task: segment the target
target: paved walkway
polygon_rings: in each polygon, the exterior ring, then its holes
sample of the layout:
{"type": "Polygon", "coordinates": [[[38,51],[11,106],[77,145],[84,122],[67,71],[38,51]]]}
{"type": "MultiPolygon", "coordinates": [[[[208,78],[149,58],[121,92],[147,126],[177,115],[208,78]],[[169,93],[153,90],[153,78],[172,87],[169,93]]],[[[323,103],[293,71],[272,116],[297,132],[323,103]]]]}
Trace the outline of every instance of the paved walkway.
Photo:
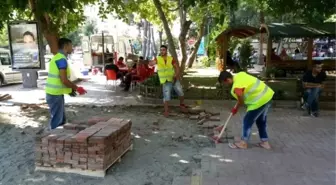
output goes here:
{"type": "MultiPolygon", "coordinates": [[[[211,148],[207,148],[200,152],[200,164],[199,169],[194,169],[193,176],[176,177],[172,185],[184,185],[188,184],[197,185],[293,185],[334,185],[336,172],[335,167],[335,112],[329,111],[322,111],[321,117],[317,118],[307,117],[302,116],[303,112],[293,109],[288,109],[272,108],[268,118],[268,127],[270,139],[273,149],[268,151],[251,145],[258,142],[258,134],[255,125],[252,134],[250,149],[244,150],[239,150],[229,149],[226,143],[217,145],[211,148]]],[[[88,90],[88,94],[74,98],[66,97],[66,103],[101,104],[141,104],[141,100],[136,93],[123,93],[119,87],[116,93],[115,91],[104,88],[105,82],[98,77],[81,84],[88,90]]],[[[8,86],[0,89],[0,94],[5,93],[9,93],[13,95],[13,101],[31,103],[44,100],[43,81],[40,81],[40,88],[34,90],[22,89],[22,85],[8,86]]],[[[241,132],[241,123],[243,116],[243,112],[239,112],[230,122],[229,127],[229,134],[238,136],[241,132]]],[[[227,116],[231,105],[213,105],[209,108],[220,110],[222,120],[225,120],[227,116]]]]}
{"type": "MultiPolygon", "coordinates": [[[[269,123],[268,128],[270,139],[273,149],[269,151],[251,145],[258,142],[258,134],[255,125],[252,133],[251,144],[248,150],[231,149],[225,144],[219,144],[214,148],[208,148],[202,151],[203,158],[201,163],[202,179],[199,184],[206,185],[305,185],[335,185],[335,112],[322,112],[321,118],[304,117],[300,111],[295,110],[273,109],[268,116],[269,123]]],[[[241,132],[241,122],[243,115],[242,113],[234,117],[229,126],[230,135],[234,135],[238,136],[241,132]]],[[[222,113],[223,118],[228,114],[222,113]]]]}
{"type": "MultiPolygon", "coordinates": [[[[107,105],[126,105],[131,104],[133,105],[141,103],[140,99],[136,90],[133,92],[123,92],[121,87],[117,87],[117,91],[112,87],[106,87],[105,85],[106,81],[104,76],[91,76],[90,80],[80,82],[79,85],[84,87],[88,93],[82,96],[73,97],[65,96],[65,100],[67,104],[84,104],[107,105]]],[[[20,103],[29,103],[27,104],[36,103],[40,103],[45,102],[45,93],[44,88],[45,84],[45,80],[38,80],[38,88],[32,89],[23,88],[22,84],[12,85],[5,86],[0,88],[0,94],[4,94],[7,93],[12,95],[13,99],[12,99],[7,102],[20,103]]]]}

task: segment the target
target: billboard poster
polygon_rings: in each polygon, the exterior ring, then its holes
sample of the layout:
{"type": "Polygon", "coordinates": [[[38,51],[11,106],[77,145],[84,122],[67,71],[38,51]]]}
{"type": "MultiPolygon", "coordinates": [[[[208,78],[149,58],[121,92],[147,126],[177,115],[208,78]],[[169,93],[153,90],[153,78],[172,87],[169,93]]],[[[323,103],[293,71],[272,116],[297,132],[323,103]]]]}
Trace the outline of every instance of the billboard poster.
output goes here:
{"type": "Polygon", "coordinates": [[[11,52],[12,60],[12,69],[41,69],[41,61],[39,45],[38,27],[36,22],[13,22],[8,25],[9,40],[11,52]]]}

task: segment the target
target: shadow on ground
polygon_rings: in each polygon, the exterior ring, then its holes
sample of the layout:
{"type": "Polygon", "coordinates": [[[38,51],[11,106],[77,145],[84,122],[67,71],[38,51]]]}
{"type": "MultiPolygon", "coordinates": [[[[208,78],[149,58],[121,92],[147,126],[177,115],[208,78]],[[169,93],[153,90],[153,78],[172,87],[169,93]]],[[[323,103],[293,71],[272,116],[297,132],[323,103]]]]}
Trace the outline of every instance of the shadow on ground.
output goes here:
{"type": "Polygon", "coordinates": [[[129,152],[123,157],[121,162],[112,166],[107,172],[107,176],[103,179],[86,177],[70,174],[39,172],[34,172],[34,136],[37,131],[48,124],[48,108],[44,105],[39,106],[27,107],[13,106],[0,110],[0,141],[1,145],[0,156],[0,182],[7,185],[28,184],[40,185],[67,184],[76,184],[87,185],[91,184],[102,185],[142,185],[157,184],[168,185],[172,184],[173,178],[177,176],[190,176],[193,168],[200,168],[200,159],[193,157],[198,155],[203,148],[208,147],[214,147],[213,143],[208,139],[203,130],[198,128],[194,121],[187,120],[184,115],[180,114],[172,118],[163,118],[161,108],[147,108],[124,106],[126,107],[99,107],[67,106],[67,113],[68,122],[80,119],[87,119],[94,116],[108,116],[127,119],[131,119],[133,124],[132,130],[134,150],[129,152]]]}

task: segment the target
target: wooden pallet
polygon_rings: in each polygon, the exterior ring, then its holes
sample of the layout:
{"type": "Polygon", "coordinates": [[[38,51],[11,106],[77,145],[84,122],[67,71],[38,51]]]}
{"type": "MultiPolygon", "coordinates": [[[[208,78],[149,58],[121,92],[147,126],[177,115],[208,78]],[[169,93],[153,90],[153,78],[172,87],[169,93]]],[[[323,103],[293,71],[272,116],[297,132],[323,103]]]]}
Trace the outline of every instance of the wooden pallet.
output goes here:
{"type": "Polygon", "coordinates": [[[98,177],[105,177],[106,173],[107,170],[113,165],[117,162],[121,163],[121,159],[128,151],[132,151],[133,149],[133,144],[132,144],[114,161],[104,170],[84,170],[78,169],[64,168],[50,167],[46,167],[36,166],[35,171],[44,171],[66,173],[70,173],[77,174],[85,176],[98,177]]]}

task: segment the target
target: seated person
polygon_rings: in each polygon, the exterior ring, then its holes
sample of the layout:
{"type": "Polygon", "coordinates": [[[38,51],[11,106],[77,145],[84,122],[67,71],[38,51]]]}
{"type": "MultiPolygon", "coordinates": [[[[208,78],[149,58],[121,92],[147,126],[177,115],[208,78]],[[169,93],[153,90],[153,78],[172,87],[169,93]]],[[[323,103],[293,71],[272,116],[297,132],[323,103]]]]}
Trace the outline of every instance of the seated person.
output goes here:
{"type": "Polygon", "coordinates": [[[139,59],[137,69],[137,74],[138,76],[142,76],[141,72],[142,74],[145,70],[145,73],[149,73],[149,69],[150,70],[148,63],[150,62],[148,60],[144,60],[144,58],[143,57],[139,57],[139,59]]]}
{"type": "Polygon", "coordinates": [[[132,67],[131,71],[125,75],[125,86],[124,91],[126,92],[127,90],[128,92],[132,81],[132,77],[136,75],[137,75],[137,64],[134,64],[132,67]]]}
{"type": "Polygon", "coordinates": [[[151,68],[149,66],[149,60],[144,60],[144,58],[143,57],[139,57],[139,64],[144,65],[147,69],[151,68]]]}
{"type": "Polygon", "coordinates": [[[304,96],[304,103],[302,107],[302,108],[307,110],[309,115],[316,117],[318,117],[319,109],[318,105],[318,101],[321,91],[323,88],[323,83],[327,77],[325,72],[323,71],[322,70],[322,64],[320,61],[316,61],[314,65],[313,69],[306,72],[303,77],[302,82],[303,80],[304,96]]]}
{"type": "Polygon", "coordinates": [[[104,70],[104,74],[106,74],[106,70],[111,70],[115,71],[115,72],[117,75],[117,79],[120,79],[123,85],[124,81],[124,75],[119,69],[117,65],[113,64],[113,58],[109,58],[111,59],[108,59],[108,63],[106,65],[104,70]]]}
{"type": "Polygon", "coordinates": [[[295,54],[293,58],[295,60],[303,60],[303,56],[301,52],[300,54],[300,52],[297,48],[295,51],[295,54]]]}
{"type": "Polygon", "coordinates": [[[127,66],[125,64],[124,61],[123,63],[124,59],[123,57],[119,57],[119,58],[116,64],[119,68],[123,68],[127,66]]]}
{"type": "Polygon", "coordinates": [[[273,60],[276,61],[281,61],[282,60],[281,57],[276,54],[276,48],[274,48],[272,49],[271,58],[272,62],[273,60]]]}
{"type": "Polygon", "coordinates": [[[237,72],[240,71],[240,66],[238,62],[239,61],[236,61],[232,59],[232,55],[231,55],[230,51],[227,51],[227,58],[226,63],[227,61],[227,66],[231,69],[232,69],[233,72],[237,72]]]}
{"type": "Polygon", "coordinates": [[[288,58],[288,55],[286,49],[283,47],[279,56],[280,56],[280,58],[284,60],[288,58]]]}

